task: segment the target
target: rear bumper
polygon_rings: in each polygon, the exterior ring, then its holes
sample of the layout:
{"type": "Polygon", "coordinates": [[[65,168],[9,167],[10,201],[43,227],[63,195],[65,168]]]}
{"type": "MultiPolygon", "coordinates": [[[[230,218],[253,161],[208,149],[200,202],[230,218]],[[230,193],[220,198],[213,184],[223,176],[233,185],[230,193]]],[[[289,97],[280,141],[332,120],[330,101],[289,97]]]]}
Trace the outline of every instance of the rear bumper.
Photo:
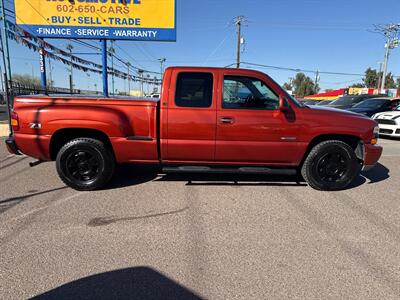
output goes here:
{"type": "Polygon", "coordinates": [[[17,155],[21,155],[21,153],[18,148],[15,142],[14,136],[11,136],[7,138],[5,142],[6,144],[7,149],[9,153],[17,155]]]}
{"type": "Polygon", "coordinates": [[[377,163],[380,158],[382,154],[383,149],[382,147],[377,145],[365,144],[364,149],[365,149],[364,156],[364,163],[363,170],[366,171],[370,169],[377,163]]]}

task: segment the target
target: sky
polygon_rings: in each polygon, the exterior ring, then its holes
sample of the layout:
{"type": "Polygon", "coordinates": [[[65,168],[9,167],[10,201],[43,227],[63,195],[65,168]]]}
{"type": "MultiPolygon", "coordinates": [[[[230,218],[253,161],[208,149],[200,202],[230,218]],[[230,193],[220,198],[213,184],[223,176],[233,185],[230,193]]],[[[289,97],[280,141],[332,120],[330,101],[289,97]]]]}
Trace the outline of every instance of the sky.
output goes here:
{"type": "MultiPolygon", "coordinates": [[[[363,74],[368,67],[379,69],[379,62],[383,61],[385,40],[383,36],[372,32],[375,24],[400,23],[400,0],[248,0],[244,1],[214,0],[177,0],[177,42],[156,42],[116,41],[115,46],[117,55],[137,67],[156,72],[160,72],[160,64],[157,58],[167,58],[165,66],[226,66],[234,63],[236,58],[236,31],[233,21],[235,16],[244,15],[247,21],[241,33],[245,40],[241,61],[266,65],[322,71],[363,74]]],[[[11,41],[10,48],[12,69],[13,73],[39,75],[39,61],[37,53],[11,41]]],[[[348,86],[361,81],[361,76],[322,75],[320,77],[320,89],[335,89],[348,86]]],[[[101,89],[101,75],[91,73],[89,75],[74,69],[74,83],[77,89],[101,89]]],[[[51,73],[56,87],[69,87],[67,66],[53,60],[51,73]]],[[[268,74],[281,85],[297,72],[263,68],[255,68],[268,74]]],[[[67,40],[47,39],[49,43],[64,49],[68,43],[73,43],[75,53],[94,53],[95,50],[67,40]]],[[[396,76],[400,76],[400,47],[391,52],[388,69],[396,76]]],[[[122,91],[128,87],[122,79],[115,78],[115,90],[122,91]]],[[[97,54],[91,55],[78,56],[101,64],[101,56],[97,54]]],[[[116,68],[126,72],[126,68],[122,63],[117,61],[116,68]]],[[[13,10],[13,0],[6,0],[6,7],[13,10]]],[[[89,43],[100,47],[100,41],[89,39],[89,43]]],[[[134,84],[131,89],[138,89],[138,85],[134,84]]],[[[308,73],[311,78],[316,76],[312,73],[308,73]]]]}

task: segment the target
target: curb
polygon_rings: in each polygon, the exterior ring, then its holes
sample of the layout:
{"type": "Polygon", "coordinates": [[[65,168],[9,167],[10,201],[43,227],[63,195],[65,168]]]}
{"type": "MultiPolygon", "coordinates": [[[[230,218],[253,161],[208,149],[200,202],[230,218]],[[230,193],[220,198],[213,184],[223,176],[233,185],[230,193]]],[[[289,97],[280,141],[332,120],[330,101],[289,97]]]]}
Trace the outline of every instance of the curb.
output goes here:
{"type": "Polygon", "coordinates": [[[0,137],[5,137],[9,135],[9,129],[8,124],[0,124],[0,137]]]}

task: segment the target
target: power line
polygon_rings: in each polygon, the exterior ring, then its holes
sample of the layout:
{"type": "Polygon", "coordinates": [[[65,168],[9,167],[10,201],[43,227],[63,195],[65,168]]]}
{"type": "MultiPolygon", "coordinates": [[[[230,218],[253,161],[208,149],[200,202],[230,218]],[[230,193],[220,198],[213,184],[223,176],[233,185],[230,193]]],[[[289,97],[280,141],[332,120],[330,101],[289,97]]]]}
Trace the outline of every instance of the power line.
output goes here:
{"type": "Polygon", "coordinates": [[[204,66],[207,62],[208,62],[210,58],[216,54],[217,52],[222,46],[228,38],[230,34],[230,32],[227,32],[227,34],[225,36],[213,51],[211,52],[203,63],[204,66]]]}
{"type": "Polygon", "coordinates": [[[281,70],[299,72],[310,73],[317,74],[317,73],[321,74],[332,75],[351,76],[364,76],[365,74],[352,73],[336,72],[326,71],[306,70],[308,69],[294,68],[284,67],[268,65],[246,62],[242,62],[242,64],[266,68],[281,70]]]}
{"type": "Polygon", "coordinates": [[[135,59],[124,49],[120,46],[116,44],[116,47],[122,51],[127,57],[133,61],[140,67],[144,69],[144,67],[135,59]]]}

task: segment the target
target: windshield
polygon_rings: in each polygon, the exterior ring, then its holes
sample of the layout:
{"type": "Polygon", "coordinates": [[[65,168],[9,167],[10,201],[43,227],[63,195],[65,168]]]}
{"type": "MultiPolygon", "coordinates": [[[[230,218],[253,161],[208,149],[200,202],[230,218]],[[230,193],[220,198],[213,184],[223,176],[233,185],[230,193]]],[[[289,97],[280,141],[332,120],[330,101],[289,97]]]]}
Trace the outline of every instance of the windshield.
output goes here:
{"type": "Polygon", "coordinates": [[[395,110],[396,111],[400,111],[400,106],[399,104],[395,110]]]}
{"type": "Polygon", "coordinates": [[[354,106],[352,107],[357,108],[372,108],[370,109],[377,108],[381,107],[387,102],[380,99],[376,99],[372,100],[365,100],[354,106]]]}
{"type": "Polygon", "coordinates": [[[319,101],[316,105],[321,106],[327,105],[331,103],[333,101],[329,100],[321,100],[323,101],[319,101]]]}
{"type": "Polygon", "coordinates": [[[351,104],[353,100],[356,97],[343,96],[345,97],[341,97],[335,101],[334,101],[330,104],[339,105],[347,105],[351,104]]]}

